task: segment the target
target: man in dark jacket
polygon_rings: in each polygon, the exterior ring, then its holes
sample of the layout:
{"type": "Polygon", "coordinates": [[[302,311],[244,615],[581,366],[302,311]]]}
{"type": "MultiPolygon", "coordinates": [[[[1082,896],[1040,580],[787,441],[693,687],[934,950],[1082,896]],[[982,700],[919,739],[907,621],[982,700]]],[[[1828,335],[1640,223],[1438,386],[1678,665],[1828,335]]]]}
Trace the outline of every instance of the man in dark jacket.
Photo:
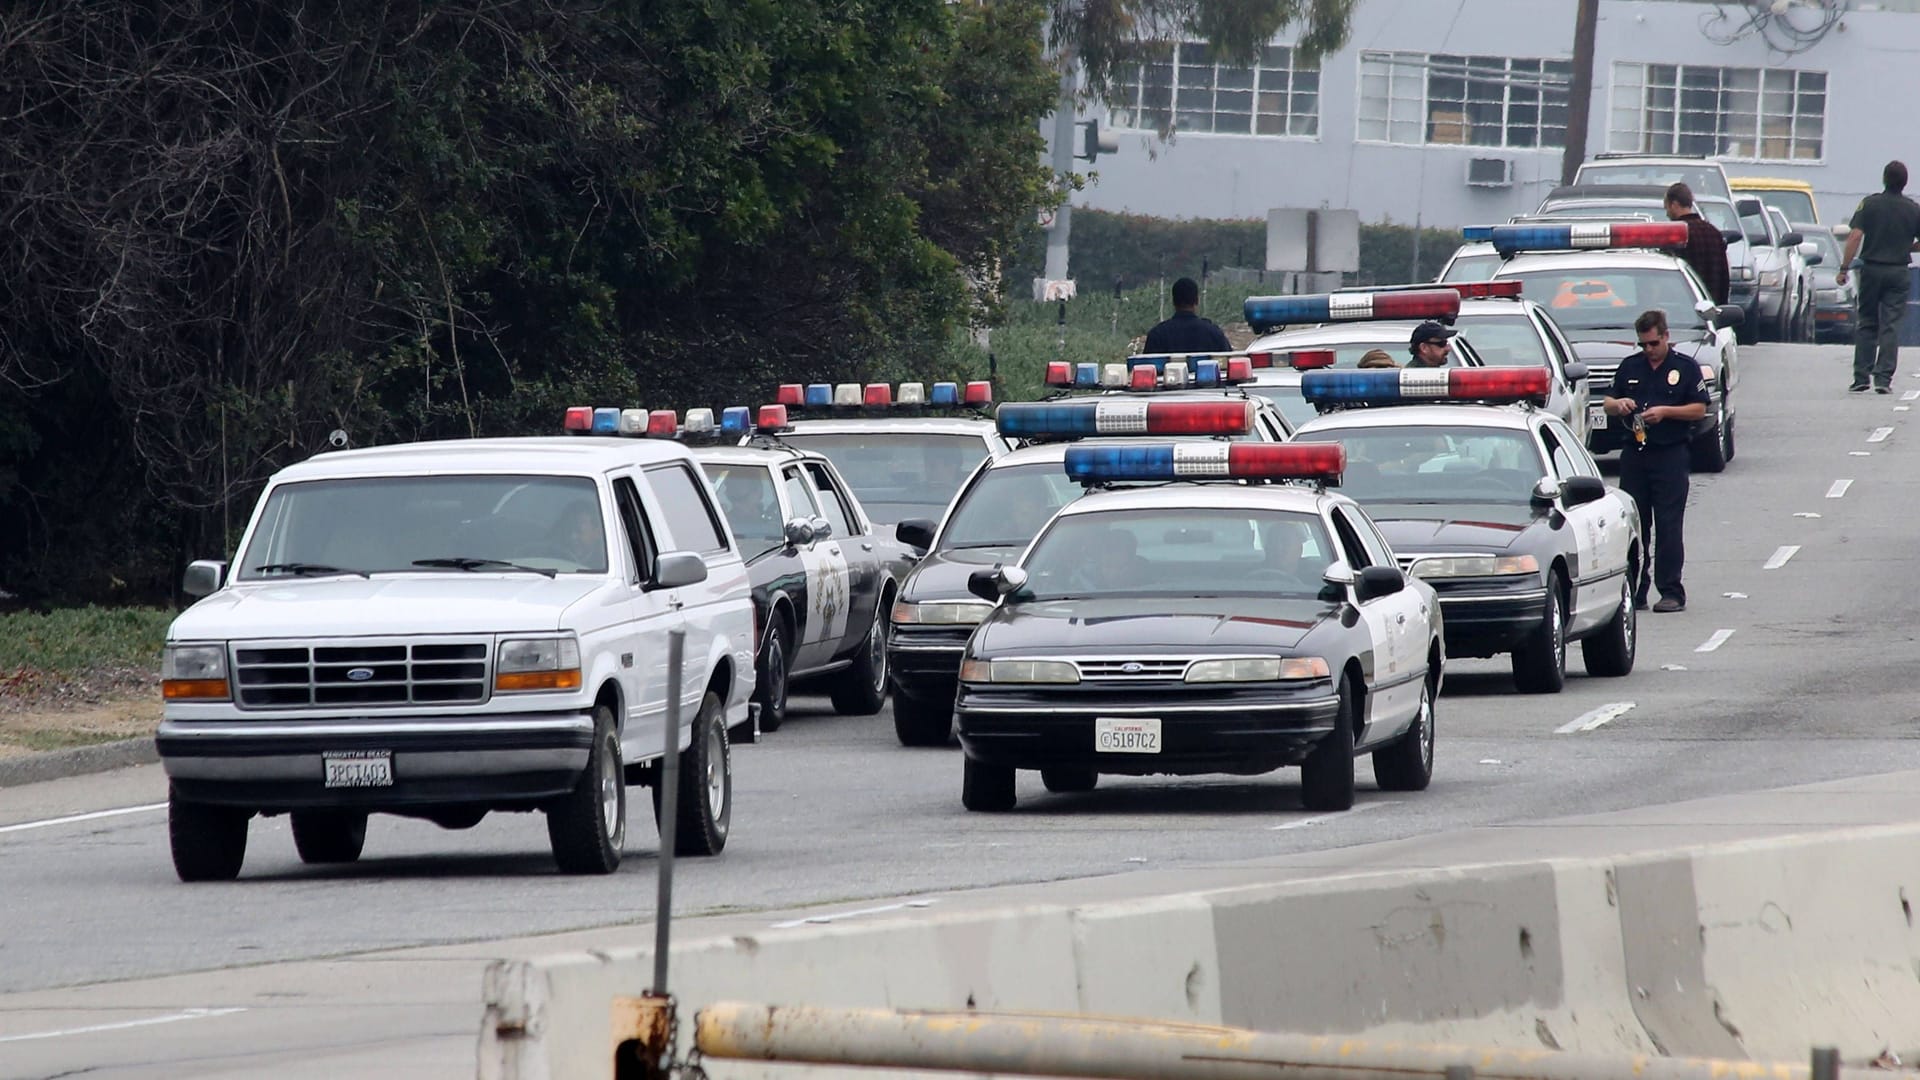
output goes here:
{"type": "Polygon", "coordinates": [[[1175,314],[1152,328],[1146,336],[1143,352],[1149,354],[1213,353],[1231,351],[1228,339],[1219,326],[1197,314],[1199,287],[1193,279],[1182,277],[1173,284],[1171,291],[1175,314]]]}
{"type": "Polygon", "coordinates": [[[1730,275],[1726,240],[1719,229],[1707,221],[1697,212],[1693,194],[1687,184],[1676,182],[1668,188],[1665,198],[1666,211],[1670,220],[1686,222],[1688,235],[1682,257],[1695,271],[1715,304],[1724,305],[1729,301],[1730,275]]]}
{"type": "Polygon", "coordinates": [[[1902,194],[1909,175],[1902,162],[1892,160],[1883,169],[1884,192],[1864,199],[1854,214],[1835,283],[1845,285],[1856,254],[1863,263],[1858,297],[1858,316],[1851,392],[1867,391],[1870,377],[1877,393],[1890,393],[1898,357],[1898,326],[1910,293],[1909,254],[1920,247],[1920,205],[1902,194]]]}

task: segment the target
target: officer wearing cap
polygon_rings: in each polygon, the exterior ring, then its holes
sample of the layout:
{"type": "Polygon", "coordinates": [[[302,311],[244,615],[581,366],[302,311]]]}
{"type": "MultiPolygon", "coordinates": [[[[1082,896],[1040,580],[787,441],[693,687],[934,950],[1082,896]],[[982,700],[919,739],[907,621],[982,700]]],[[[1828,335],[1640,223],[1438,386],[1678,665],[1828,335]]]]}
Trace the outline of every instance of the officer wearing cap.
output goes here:
{"type": "MultiPolygon", "coordinates": [[[[1667,319],[1662,309],[1644,311],[1634,322],[1640,350],[1621,360],[1609,394],[1602,402],[1605,413],[1634,423],[1634,438],[1622,452],[1619,487],[1636,501],[1646,542],[1652,549],[1652,582],[1662,597],[1651,609],[1660,613],[1684,611],[1687,599],[1681,575],[1684,561],[1684,513],[1689,490],[1691,424],[1705,417],[1709,398],[1697,361],[1670,348],[1667,319]]],[[[1649,561],[1643,558],[1632,585],[1636,608],[1647,608],[1649,561]]]]}
{"type": "Polygon", "coordinates": [[[1199,287],[1193,279],[1184,277],[1175,281],[1170,292],[1176,314],[1154,326],[1147,334],[1143,351],[1150,354],[1206,353],[1231,351],[1231,347],[1223,330],[1215,323],[1198,315],[1199,287]]]}
{"type": "Polygon", "coordinates": [[[1456,331],[1436,321],[1428,320],[1419,324],[1412,333],[1409,346],[1411,355],[1408,367],[1448,367],[1450,347],[1449,339],[1456,335],[1456,331]]]}

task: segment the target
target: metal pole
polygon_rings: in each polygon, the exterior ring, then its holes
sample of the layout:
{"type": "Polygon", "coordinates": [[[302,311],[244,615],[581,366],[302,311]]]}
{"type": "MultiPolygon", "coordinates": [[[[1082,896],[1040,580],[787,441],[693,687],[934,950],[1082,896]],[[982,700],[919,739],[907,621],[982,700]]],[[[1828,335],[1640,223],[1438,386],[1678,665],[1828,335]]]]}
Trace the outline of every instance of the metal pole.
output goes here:
{"type": "MultiPolygon", "coordinates": [[[[1061,70],[1059,93],[1056,103],[1051,152],[1052,170],[1061,181],[1073,173],[1073,140],[1075,132],[1075,103],[1076,77],[1073,57],[1070,50],[1063,48],[1057,57],[1061,70]]],[[[1071,226],[1070,189],[1064,189],[1048,239],[1044,275],[1046,281],[1066,280],[1069,276],[1069,245],[1071,226]]]]}
{"type": "Polygon", "coordinates": [[[1571,185],[1586,155],[1593,77],[1595,42],[1597,27],[1598,0],[1578,0],[1568,104],[1566,143],[1563,154],[1561,185],[1571,185]]]}
{"type": "MultiPolygon", "coordinates": [[[[1367,1041],[1353,1038],[1280,1035],[1198,1024],[1030,1013],[812,1008],[724,1002],[703,1009],[696,1016],[696,1047],[708,1058],[1111,1080],[1382,1080],[1442,1080],[1466,1064],[1480,1080],[1810,1080],[1805,1065],[1367,1041]]],[[[1867,1080],[1869,1070],[1841,1070],[1845,1080],[1867,1080]]]]}
{"type": "Polygon", "coordinates": [[[663,755],[658,776],[660,805],[659,824],[660,845],[652,994],[665,997],[668,993],[668,965],[671,933],[672,887],[677,831],[677,809],[680,753],[678,739],[682,709],[682,675],[685,629],[675,627],[668,635],[667,705],[663,755]]]}

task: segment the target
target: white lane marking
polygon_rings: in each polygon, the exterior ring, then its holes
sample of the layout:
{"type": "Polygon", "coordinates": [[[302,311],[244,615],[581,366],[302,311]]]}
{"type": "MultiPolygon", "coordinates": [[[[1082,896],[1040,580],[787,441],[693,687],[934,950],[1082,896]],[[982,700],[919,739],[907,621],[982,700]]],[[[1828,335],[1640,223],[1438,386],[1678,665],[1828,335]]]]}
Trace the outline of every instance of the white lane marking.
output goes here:
{"type": "Polygon", "coordinates": [[[1595,730],[1635,708],[1635,703],[1628,702],[1603,705],[1579,716],[1555,729],[1555,734],[1568,734],[1595,730]]]}
{"type": "Polygon", "coordinates": [[[232,1014],[247,1011],[239,1007],[219,1008],[191,1008],[175,1013],[141,1019],[14,1035],[0,1036],[0,1043],[30,1041],[137,1028],[232,1014]]]}
{"type": "Polygon", "coordinates": [[[937,903],[936,899],[910,901],[830,914],[813,916],[770,924],[775,929],[784,929],[807,925],[827,924],[839,920],[908,909],[925,908],[937,903]]]}
{"type": "Polygon", "coordinates": [[[1358,803],[1346,812],[1324,814],[1291,820],[1269,827],[1269,831],[1281,831],[1309,826],[1350,817],[1354,814],[1397,804],[1398,800],[1383,800],[1371,802],[1358,803]]]}
{"type": "Polygon", "coordinates": [[[1748,594],[1736,591],[1734,592],[1724,592],[1722,597],[1734,599],[1744,599],[1748,598],[1748,594]]]}
{"type": "Polygon", "coordinates": [[[1839,479],[1834,482],[1827,492],[1825,497],[1829,499],[1838,499],[1844,496],[1854,481],[1850,479],[1839,479]]]}
{"type": "Polygon", "coordinates": [[[1766,562],[1763,566],[1763,570],[1774,570],[1783,567],[1800,549],[1800,545],[1785,545],[1778,548],[1766,562]]]}
{"type": "Polygon", "coordinates": [[[1900,400],[1910,402],[1916,400],[1920,400],[1920,390],[1903,392],[1900,400]]]}
{"type": "Polygon", "coordinates": [[[1796,512],[1792,515],[1797,518],[1814,519],[1818,519],[1823,516],[1817,512],[1796,512]]]}
{"type": "Polygon", "coordinates": [[[1896,405],[1892,411],[1901,412],[1911,411],[1911,406],[1905,405],[1896,405]]]}
{"type": "Polygon", "coordinates": [[[1697,647],[1694,651],[1698,653],[1706,653],[1715,651],[1729,639],[1735,633],[1734,629],[1721,628],[1715,631],[1704,643],[1697,647]]]}
{"type": "Polygon", "coordinates": [[[1666,671],[1688,671],[1687,667],[1683,665],[1669,663],[1661,664],[1661,670],[1666,671]]]}
{"type": "Polygon", "coordinates": [[[0,826],[0,834],[48,827],[118,816],[162,810],[167,807],[166,802],[119,808],[0,826]]]}
{"type": "Polygon", "coordinates": [[[1880,427],[1875,429],[1868,437],[1866,441],[1873,443],[1883,442],[1894,431],[1894,427],[1880,427]]]}
{"type": "Polygon", "coordinates": [[[1862,457],[1866,457],[1871,456],[1871,452],[1867,451],[1849,451],[1849,456],[1862,457]]]}

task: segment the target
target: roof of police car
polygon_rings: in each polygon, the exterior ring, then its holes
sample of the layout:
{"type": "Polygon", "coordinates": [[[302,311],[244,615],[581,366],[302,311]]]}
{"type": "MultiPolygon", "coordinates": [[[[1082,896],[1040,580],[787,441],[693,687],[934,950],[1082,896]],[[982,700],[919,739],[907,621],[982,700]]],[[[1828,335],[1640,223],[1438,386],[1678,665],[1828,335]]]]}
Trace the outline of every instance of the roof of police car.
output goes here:
{"type": "Polygon", "coordinates": [[[1310,349],[1317,345],[1335,345],[1362,342],[1397,342],[1403,348],[1409,343],[1414,329],[1424,320],[1415,319],[1365,320],[1294,325],[1260,335],[1247,347],[1247,351],[1278,351],[1283,341],[1287,349],[1310,349]]]}
{"type": "Polygon", "coordinates": [[[1126,483],[1110,488],[1096,488],[1067,503],[1056,512],[1057,517],[1107,511],[1153,509],[1217,509],[1242,510],[1250,508],[1315,513],[1335,493],[1299,484],[1248,485],[1233,481],[1170,481],[1144,484],[1126,483]]]}
{"type": "Polygon", "coordinates": [[[856,415],[813,417],[801,414],[791,416],[792,434],[825,433],[860,433],[905,431],[985,437],[996,433],[990,414],[981,413],[976,415],[897,416],[883,415],[856,415]]]}
{"type": "Polygon", "coordinates": [[[1589,250],[1524,251],[1507,258],[1495,272],[1495,279],[1510,273],[1566,269],[1570,266],[1582,269],[1642,269],[1671,270],[1685,265],[1677,255],[1653,249],[1587,249],[1589,250]]]}
{"type": "Polygon", "coordinates": [[[1302,424],[1296,433],[1299,437],[1330,429],[1421,426],[1461,428],[1468,427],[1525,431],[1546,414],[1537,409],[1520,406],[1471,403],[1438,403],[1356,407],[1325,412],[1302,424]]]}
{"type": "Polygon", "coordinates": [[[826,461],[826,457],[817,452],[788,446],[745,445],[729,443],[716,443],[692,446],[693,454],[703,462],[714,462],[730,464],[757,464],[770,465],[799,460],[826,461]]]}
{"type": "Polygon", "coordinates": [[[440,473],[480,473],[585,475],[633,464],[650,464],[686,458],[688,450],[673,440],[585,436],[543,436],[539,437],[442,440],[328,451],[280,470],[276,479],[315,479],[341,476],[440,473]]]}

